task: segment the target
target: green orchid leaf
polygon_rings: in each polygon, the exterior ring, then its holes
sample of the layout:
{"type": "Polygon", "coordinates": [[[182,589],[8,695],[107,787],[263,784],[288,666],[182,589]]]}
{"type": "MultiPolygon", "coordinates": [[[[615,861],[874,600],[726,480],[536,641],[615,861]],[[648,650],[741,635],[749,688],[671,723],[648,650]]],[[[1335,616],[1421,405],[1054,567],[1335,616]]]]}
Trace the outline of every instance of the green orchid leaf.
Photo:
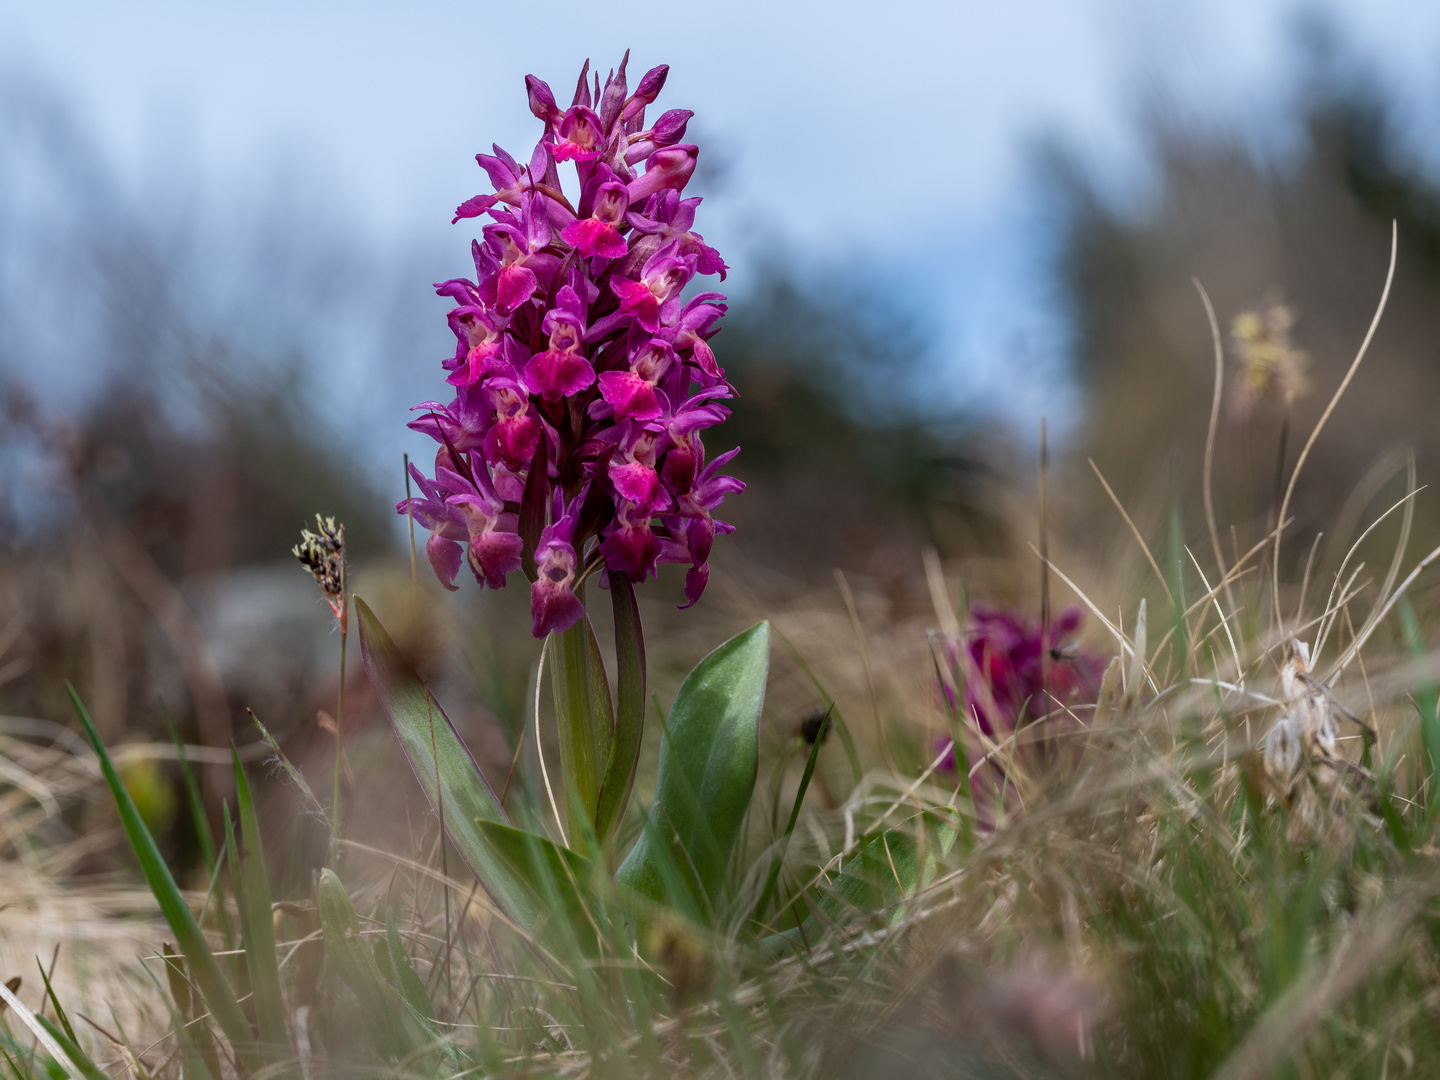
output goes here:
{"type": "Polygon", "coordinates": [[[608,679],[594,630],[587,614],[571,629],[551,635],[552,679],[560,737],[562,781],[565,790],[569,843],[579,846],[582,836],[594,829],[602,784],[610,758],[615,722],[608,679]]]}
{"type": "Polygon", "coordinates": [[[632,792],[644,731],[646,665],[643,631],[632,583],[625,572],[608,571],[614,617],[617,664],[614,728],[608,763],[601,783],[594,830],[602,847],[610,842],[623,817],[632,792]]]}
{"type": "Polygon", "coordinates": [[[557,934],[577,944],[588,954],[593,953],[597,940],[587,896],[594,892],[596,866],[591,860],[542,836],[494,822],[480,821],[476,825],[492,848],[507,862],[517,879],[523,880],[533,902],[544,913],[531,930],[537,940],[553,944],[557,934]]]}
{"type": "Polygon", "coordinates": [[[758,729],[769,663],[769,623],[764,621],[734,637],[703,659],[681,685],[667,719],[661,745],[656,791],[647,826],[615,876],[619,884],[655,901],[712,910],[724,883],[728,863],[751,798],[758,767],[758,729]],[[666,872],[669,863],[679,870],[688,896],[675,896],[675,874],[666,872]]]}
{"type": "Polygon", "coordinates": [[[464,861],[501,910],[520,927],[528,931],[542,914],[527,888],[476,825],[477,820],[509,824],[505,811],[437,700],[401,656],[392,639],[366,603],[357,596],[354,600],[364,666],[420,785],[442,819],[446,831],[464,861]]]}

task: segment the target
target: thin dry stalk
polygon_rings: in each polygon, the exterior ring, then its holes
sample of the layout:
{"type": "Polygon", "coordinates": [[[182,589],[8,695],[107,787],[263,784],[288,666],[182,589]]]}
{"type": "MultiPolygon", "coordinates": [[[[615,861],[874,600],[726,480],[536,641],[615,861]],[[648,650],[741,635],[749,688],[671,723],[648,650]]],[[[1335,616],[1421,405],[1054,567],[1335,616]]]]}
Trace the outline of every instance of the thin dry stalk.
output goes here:
{"type": "MultiPolygon", "coordinates": [[[[1424,487],[1413,490],[1379,516],[1361,535],[1350,548],[1336,573],[1330,596],[1327,600],[1327,609],[1332,609],[1336,589],[1349,561],[1369,534],[1376,528],[1392,513],[1401,506],[1413,499],[1424,487]]],[[[1316,648],[1312,653],[1312,664],[1318,660],[1319,652],[1326,642],[1333,623],[1332,618],[1322,629],[1317,638],[1316,648]]],[[[1356,574],[1364,564],[1357,568],[1356,574]]]]}
{"type": "MultiPolygon", "coordinates": [[[[1166,580],[1141,533],[1092,458],[1086,458],[1113,504],[1121,515],[1146,558],[1172,607],[1175,605],[1174,597],[1166,580]]],[[[1222,575],[1224,571],[1222,563],[1221,568],[1222,575]]]]}
{"type": "MultiPolygon", "coordinates": [[[[1243,671],[1243,666],[1240,659],[1238,647],[1230,628],[1230,620],[1236,616],[1227,617],[1220,605],[1217,593],[1219,589],[1212,589],[1198,561],[1187,544],[1185,550],[1201,579],[1206,591],[1206,595],[1210,597],[1230,645],[1236,668],[1237,678],[1243,671]]],[[[1194,657],[1192,649],[1192,665],[1194,657]]]]}
{"type": "Polygon", "coordinates": [[[1370,618],[1323,681],[1332,683],[1338,674],[1351,662],[1373,633],[1375,628],[1394,606],[1418,577],[1436,558],[1440,558],[1440,547],[1436,547],[1420,562],[1395,591],[1383,608],[1370,618]]]}

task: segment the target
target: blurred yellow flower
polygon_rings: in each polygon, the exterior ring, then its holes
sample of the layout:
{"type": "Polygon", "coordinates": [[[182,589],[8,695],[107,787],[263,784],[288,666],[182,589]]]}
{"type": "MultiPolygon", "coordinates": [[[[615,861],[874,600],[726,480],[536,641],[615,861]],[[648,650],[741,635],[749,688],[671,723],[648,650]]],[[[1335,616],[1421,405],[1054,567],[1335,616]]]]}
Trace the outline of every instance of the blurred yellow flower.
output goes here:
{"type": "Polygon", "coordinates": [[[130,795],[151,834],[163,835],[173,821],[176,809],[176,796],[171,782],[154,758],[138,758],[119,769],[122,782],[130,795]]]}
{"type": "Polygon", "coordinates": [[[1235,414],[1241,417],[1248,415],[1262,401],[1270,400],[1288,407],[1296,397],[1308,391],[1309,383],[1306,374],[1310,361],[1307,353],[1294,347],[1289,339],[1295,316],[1289,307],[1280,303],[1272,303],[1258,309],[1245,311],[1234,317],[1231,328],[1232,343],[1239,358],[1239,377],[1234,385],[1232,404],[1235,414]]]}

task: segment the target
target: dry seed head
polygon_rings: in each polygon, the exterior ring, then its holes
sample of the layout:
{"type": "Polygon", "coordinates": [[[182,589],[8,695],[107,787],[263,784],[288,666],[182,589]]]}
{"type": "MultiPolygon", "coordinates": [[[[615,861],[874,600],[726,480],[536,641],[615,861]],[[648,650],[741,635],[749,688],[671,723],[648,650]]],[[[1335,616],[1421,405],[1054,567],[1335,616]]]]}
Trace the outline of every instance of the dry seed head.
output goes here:
{"type": "Polygon", "coordinates": [[[345,592],[346,561],[343,523],[337,524],[334,518],[323,517],[316,513],[317,532],[302,528],[301,542],[291,550],[304,567],[311,572],[335,615],[344,629],[346,607],[345,592]]]}
{"type": "Polygon", "coordinates": [[[1365,803],[1374,799],[1374,776],[1366,769],[1345,759],[1339,751],[1330,691],[1309,674],[1310,652],[1308,644],[1294,639],[1280,677],[1286,710],[1277,718],[1264,740],[1262,759],[1265,775],[1275,796],[1290,812],[1289,834],[1293,842],[1306,843],[1325,833],[1334,833],[1352,793],[1358,794],[1365,803]]]}

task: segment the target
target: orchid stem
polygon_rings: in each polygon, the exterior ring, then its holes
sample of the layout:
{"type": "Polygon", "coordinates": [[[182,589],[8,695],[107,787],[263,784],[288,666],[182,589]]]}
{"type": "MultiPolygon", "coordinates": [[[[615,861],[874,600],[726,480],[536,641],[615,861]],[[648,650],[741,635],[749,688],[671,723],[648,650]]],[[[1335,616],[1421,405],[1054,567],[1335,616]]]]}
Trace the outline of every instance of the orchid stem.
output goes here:
{"type": "Polygon", "coordinates": [[[1051,675],[1051,651],[1052,643],[1050,639],[1051,605],[1049,573],[1048,528],[1049,501],[1048,496],[1048,475],[1049,461],[1047,419],[1042,416],[1040,426],[1038,516],[1040,556],[1040,644],[1041,686],[1042,698],[1040,716],[1050,713],[1052,702],[1050,691],[1051,675]]]}

